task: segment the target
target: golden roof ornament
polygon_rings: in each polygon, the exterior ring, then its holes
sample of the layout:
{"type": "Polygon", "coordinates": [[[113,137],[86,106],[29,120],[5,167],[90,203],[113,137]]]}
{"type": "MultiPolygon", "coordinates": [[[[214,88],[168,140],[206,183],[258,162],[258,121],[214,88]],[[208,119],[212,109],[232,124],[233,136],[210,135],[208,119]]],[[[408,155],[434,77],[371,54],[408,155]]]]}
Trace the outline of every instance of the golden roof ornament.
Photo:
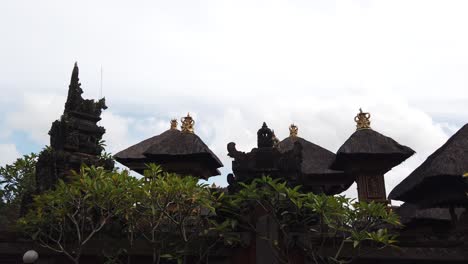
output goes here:
{"type": "Polygon", "coordinates": [[[181,123],[182,123],[181,127],[181,131],[183,132],[190,133],[194,133],[194,126],[195,122],[192,117],[191,117],[189,113],[188,113],[186,117],[181,118],[181,123]]]}
{"type": "Polygon", "coordinates": [[[298,133],[298,128],[295,124],[291,124],[289,128],[290,136],[291,137],[297,137],[298,133]]]}
{"type": "Polygon", "coordinates": [[[371,116],[370,113],[366,112],[363,112],[361,108],[359,110],[360,112],[356,115],[354,119],[357,124],[356,125],[357,130],[366,129],[370,129],[370,120],[369,120],[371,116]]]}
{"type": "Polygon", "coordinates": [[[177,126],[178,124],[177,119],[171,119],[170,124],[170,129],[173,130],[177,130],[177,126]]]}

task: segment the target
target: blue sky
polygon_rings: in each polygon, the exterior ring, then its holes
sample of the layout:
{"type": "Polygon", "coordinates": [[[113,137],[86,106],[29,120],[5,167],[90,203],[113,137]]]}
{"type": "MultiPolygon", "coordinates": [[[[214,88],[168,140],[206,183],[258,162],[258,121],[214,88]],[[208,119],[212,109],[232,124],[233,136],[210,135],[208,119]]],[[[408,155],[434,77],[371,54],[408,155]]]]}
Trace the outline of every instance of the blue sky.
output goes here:
{"type": "MultiPolygon", "coordinates": [[[[62,112],[73,63],[78,60],[81,80],[86,98],[96,98],[100,95],[101,67],[103,71],[103,93],[110,108],[104,112],[101,123],[107,130],[105,137],[110,152],[114,153],[139,141],[168,129],[170,118],[179,118],[190,112],[196,120],[196,132],[222,160],[225,166],[222,176],[210,180],[224,185],[231,161],[226,155],[226,144],[234,140],[240,150],[248,151],[256,145],[256,131],[265,120],[281,139],[287,136],[289,123],[298,124],[300,136],[335,152],[354,130],[353,119],[360,107],[372,114],[372,128],[416,150],[417,154],[386,175],[387,193],[468,120],[466,108],[468,80],[468,35],[464,33],[468,24],[468,1],[366,1],[348,0],[326,1],[286,0],[137,1],[2,1],[0,11],[0,32],[3,40],[0,44],[0,165],[10,162],[21,155],[38,151],[49,142],[47,134],[51,124],[62,112]]],[[[356,195],[353,187],[348,194],[356,195]]]]}

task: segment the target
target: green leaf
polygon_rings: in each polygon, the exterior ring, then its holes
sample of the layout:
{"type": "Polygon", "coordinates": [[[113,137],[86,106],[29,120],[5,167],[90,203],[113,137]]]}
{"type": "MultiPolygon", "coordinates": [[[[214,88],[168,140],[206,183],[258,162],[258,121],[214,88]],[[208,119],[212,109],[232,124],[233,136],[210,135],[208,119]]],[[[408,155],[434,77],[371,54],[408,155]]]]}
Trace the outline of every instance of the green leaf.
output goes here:
{"type": "Polygon", "coordinates": [[[354,241],[353,244],[354,249],[355,248],[359,245],[359,241],[354,241]]]}

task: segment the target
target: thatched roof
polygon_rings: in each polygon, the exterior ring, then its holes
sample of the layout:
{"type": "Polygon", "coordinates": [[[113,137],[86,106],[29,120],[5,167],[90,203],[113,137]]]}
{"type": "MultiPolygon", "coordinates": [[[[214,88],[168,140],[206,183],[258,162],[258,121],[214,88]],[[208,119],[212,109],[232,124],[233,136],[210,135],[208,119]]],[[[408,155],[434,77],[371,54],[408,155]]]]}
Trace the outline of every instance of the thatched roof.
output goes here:
{"type": "Polygon", "coordinates": [[[183,159],[188,159],[193,158],[198,161],[202,160],[214,168],[218,168],[223,166],[222,162],[219,159],[197,135],[193,133],[182,132],[175,129],[170,129],[161,134],[142,141],[126,149],[121,151],[114,155],[115,159],[124,164],[130,161],[137,161],[139,160],[147,162],[155,161],[156,162],[160,159],[166,160],[183,159]]]}
{"type": "Polygon", "coordinates": [[[432,154],[417,168],[406,178],[390,192],[389,197],[390,199],[422,203],[422,200],[432,200],[431,203],[442,202],[449,202],[465,197],[466,186],[461,176],[468,171],[468,123],[458,131],[443,145],[432,154]]]}
{"type": "Polygon", "coordinates": [[[281,141],[277,146],[279,151],[283,153],[292,150],[296,141],[302,146],[302,159],[301,170],[303,174],[309,174],[311,175],[316,174],[320,175],[329,174],[343,174],[343,172],[329,169],[331,165],[335,159],[335,154],[332,152],[324,148],[306,140],[300,137],[295,136],[293,137],[288,137],[281,141]]]}
{"type": "MultiPolygon", "coordinates": [[[[428,209],[420,208],[414,204],[409,203],[405,203],[394,211],[400,216],[401,223],[406,224],[415,220],[421,220],[446,221],[451,221],[451,216],[448,208],[426,208],[428,209]]],[[[455,208],[455,214],[459,217],[465,210],[464,208],[455,208]]]]}
{"type": "Polygon", "coordinates": [[[292,150],[296,142],[301,145],[301,155],[302,159],[301,166],[301,172],[304,177],[304,182],[302,183],[306,188],[306,185],[311,184],[323,185],[323,191],[326,193],[331,195],[340,193],[348,189],[353,184],[354,180],[346,175],[343,171],[339,171],[330,169],[331,164],[334,162],[336,154],[324,148],[297,136],[291,136],[278,143],[277,148],[282,153],[292,150]]]}
{"type": "Polygon", "coordinates": [[[347,141],[339,148],[335,162],[331,166],[332,169],[340,170],[344,170],[347,164],[352,163],[358,160],[385,160],[386,164],[389,168],[396,166],[414,154],[414,150],[406,146],[400,144],[391,138],[383,135],[371,129],[360,129],[353,133],[347,141]]]}

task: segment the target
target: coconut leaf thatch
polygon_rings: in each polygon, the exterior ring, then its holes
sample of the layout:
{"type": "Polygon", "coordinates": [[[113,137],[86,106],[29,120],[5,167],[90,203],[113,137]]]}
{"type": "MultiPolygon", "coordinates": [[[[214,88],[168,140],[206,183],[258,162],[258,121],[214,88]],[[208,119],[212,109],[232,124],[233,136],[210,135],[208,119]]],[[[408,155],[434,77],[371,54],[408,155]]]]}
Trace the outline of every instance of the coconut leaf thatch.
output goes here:
{"type": "MultiPolygon", "coordinates": [[[[176,129],[170,129],[161,134],[142,141],[130,147],[115,154],[115,159],[121,163],[131,168],[135,164],[142,164],[152,162],[164,165],[167,163],[195,163],[209,170],[209,176],[219,175],[217,168],[224,166],[219,159],[197,135],[193,133],[182,132],[176,129]]],[[[207,178],[206,175],[202,177],[207,178]]]]}
{"type": "Polygon", "coordinates": [[[277,147],[280,152],[284,153],[293,149],[294,145],[296,142],[300,144],[302,148],[301,149],[302,155],[301,170],[304,180],[304,184],[311,183],[323,183],[327,185],[327,190],[324,192],[331,194],[341,193],[350,187],[354,180],[347,176],[344,172],[330,169],[331,164],[334,162],[336,154],[324,148],[297,136],[291,136],[278,143],[277,147]]]}
{"type": "Polygon", "coordinates": [[[432,154],[417,168],[413,172],[391,191],[389,195],[390,199],[398,200],[415,203],[424,206],[441,206],[461,204],[466,203],[466,197],[467,185],[462,175],[468,171],[468,123],[458,131],[443,145],[432,154]]]}
{"type": "MultiPolygon", "coordinates": [[[[395,210],[395,211],[400,217],[402,223],[407,224],[412,221],[419,220],[444,221],[452,221],[452,217],[448,208],[419,208],[417,205],[409,203],[405,203],[395,210]]],[[[457,217],[458,217],[466,210],[463,208],[457,208],[454,210],[457,217]]]]}
{"type": "Polygon", "coordinates": [[[398,165],[415,153],[411,148],[400,144],[391,138],[383,135],[371,129],[360,129],[353,133],[350,137],[338,150],[336,159],[331,166],[332,169],[339,170],[344,170],[351,164],[359,163],[363,161],[371,163],[378,161],[382,163],[384,169],[388,170],[398,165]]]}
{"type": "Polygon", "coordinates": [[[324,148],[306,140],[300,137],[288,137],[283,140],[277,145],[279,151],[283,153],[292,150],[296,141],[302,146],[302,159],[301,169],[303,174],[313,175],[336,174],[343,174],[343,172],[330,169],[331,164],[334,162],[336,155],[332,152],[324,148]]]}

